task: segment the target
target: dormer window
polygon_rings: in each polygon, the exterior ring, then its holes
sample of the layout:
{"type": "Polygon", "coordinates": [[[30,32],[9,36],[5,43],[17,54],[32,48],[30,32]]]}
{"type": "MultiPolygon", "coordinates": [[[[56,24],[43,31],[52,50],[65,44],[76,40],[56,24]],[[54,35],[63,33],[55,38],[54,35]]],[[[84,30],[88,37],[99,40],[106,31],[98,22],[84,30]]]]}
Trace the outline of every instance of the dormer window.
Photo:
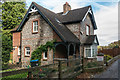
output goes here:
{"type": "Polygon", "coordinates": [[[90,35],[90,26],[86,25],[86,35],[90,35]]]}
{"type": "Polygon", "coordinates": [[[38,31],[38,20],[34,20],[36,21],[33,21],[33,33],[39,32],[38,31]]]}

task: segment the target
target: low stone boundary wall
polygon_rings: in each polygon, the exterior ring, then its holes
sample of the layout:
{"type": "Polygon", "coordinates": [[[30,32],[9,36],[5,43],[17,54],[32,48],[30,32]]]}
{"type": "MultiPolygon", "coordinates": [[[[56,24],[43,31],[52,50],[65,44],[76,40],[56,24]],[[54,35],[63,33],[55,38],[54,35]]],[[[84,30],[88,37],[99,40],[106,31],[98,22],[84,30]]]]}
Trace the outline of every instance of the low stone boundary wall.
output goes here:
{"type": "Polygon", "coordinates": [[[109,60],[106,65],[108,66],[112,64],[112,63],[120,58],[120,55],[117,56],[109,60]]]}
{"type": "Polygon", "coordinates": [[[119,59],[120,59],[120,55],[119,55],[115,57],[106,62],[106,65],[97,67],[89,68],[85,68],[84,71],[86,72],[93,73],[100,72],[107,68],[107,66],[109,66],[114,62],[119,59]]]}
{"type": "Polygon", "coordinates": [[[85,68],[85,72],[92,73],[100,72],[104,70],[104,67],[102,66],[98,67],[90,68],[85,68]]]}

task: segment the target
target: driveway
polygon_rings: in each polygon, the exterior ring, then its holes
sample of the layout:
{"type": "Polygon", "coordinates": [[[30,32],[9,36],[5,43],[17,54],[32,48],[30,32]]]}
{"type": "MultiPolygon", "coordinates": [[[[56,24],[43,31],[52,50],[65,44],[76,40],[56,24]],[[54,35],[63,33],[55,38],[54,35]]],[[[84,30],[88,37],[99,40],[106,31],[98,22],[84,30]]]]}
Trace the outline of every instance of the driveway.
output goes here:
{"type": "Polygon", "coordinates": [[[113,63],[111,66],[109,66],[106,71],[103,72],[94,76],[94,78],[118,78],[118,75],[119,75],[119,80],[120,80],[120,59],[119,59],[113,63]],[[119,66],[118,66],[119,63],[119,66]],[[118,68],[119,67],[119,68],[118,68]]]}

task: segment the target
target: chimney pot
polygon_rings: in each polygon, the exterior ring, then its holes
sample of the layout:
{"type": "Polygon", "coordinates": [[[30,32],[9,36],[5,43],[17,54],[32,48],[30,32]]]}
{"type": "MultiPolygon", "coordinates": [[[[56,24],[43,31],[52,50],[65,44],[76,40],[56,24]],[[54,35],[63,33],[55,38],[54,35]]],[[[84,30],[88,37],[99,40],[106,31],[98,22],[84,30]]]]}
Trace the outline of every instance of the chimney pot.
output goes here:
{"type": "Polygon", "coordinates": [[[64,14],[72,9],[71,8],[71,7],[67,1],[63,6],[63,14],[64,14]]]}

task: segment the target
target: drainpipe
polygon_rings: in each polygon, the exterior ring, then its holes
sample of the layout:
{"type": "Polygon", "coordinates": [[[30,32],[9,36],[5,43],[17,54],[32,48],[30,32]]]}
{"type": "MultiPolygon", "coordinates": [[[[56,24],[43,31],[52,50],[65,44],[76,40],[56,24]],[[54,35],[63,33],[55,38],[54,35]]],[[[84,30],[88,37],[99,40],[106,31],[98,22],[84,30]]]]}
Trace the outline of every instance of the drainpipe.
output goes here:
{"type": "MultiPolygon", "coordinates": [[[[20,62],[22,63],[22,32],[20,32],[20,57],[21,61],[20,62]]],[[[22,68],[22,64],[21,65],[22,68]]]]}

